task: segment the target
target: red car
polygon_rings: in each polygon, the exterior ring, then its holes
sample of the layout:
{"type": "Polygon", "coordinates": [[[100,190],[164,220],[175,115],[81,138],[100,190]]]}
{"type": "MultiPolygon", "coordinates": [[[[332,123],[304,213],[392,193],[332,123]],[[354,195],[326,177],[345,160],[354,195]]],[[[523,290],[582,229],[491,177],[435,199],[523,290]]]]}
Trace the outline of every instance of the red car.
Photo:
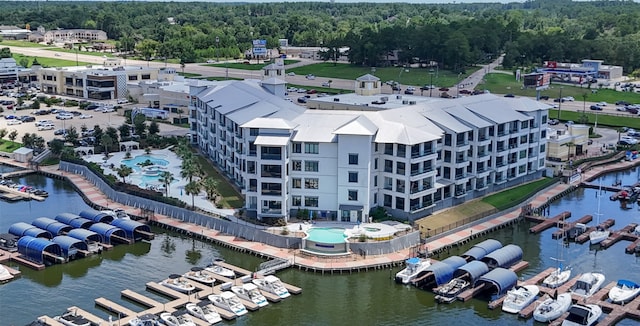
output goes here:
{"type": "Polygon", "coordinates": [[[306,92],[308,94],[315,94],[318,92],[314,89],[311,89],[306,92]]]}

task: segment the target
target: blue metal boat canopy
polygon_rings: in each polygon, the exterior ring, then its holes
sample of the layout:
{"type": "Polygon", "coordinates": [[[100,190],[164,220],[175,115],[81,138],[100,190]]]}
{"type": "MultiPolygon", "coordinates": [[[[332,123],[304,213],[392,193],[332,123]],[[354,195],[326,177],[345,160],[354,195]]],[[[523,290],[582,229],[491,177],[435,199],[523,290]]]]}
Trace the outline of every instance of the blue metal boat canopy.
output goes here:
{"type": "Polygon", "coordinates": [[[88,229],[94,222],[90,220],[83,218],[78,215],[70,213],[61,213],[56,216],[55,219],[56,220],[62,223],[67,224],[73,227],[74,228],[83,228],[88,229]]]}
{"type": "Polygon", "coordinates": [[[510,244],[506,246],[488,254],[488,255],[481,259],[481,261],[486,263],[491,270],[498,267],[508,268],[512,266],[518,262],[522,260],[523,254],[522,250],[518,245],[510,244]]]}
{"type": "Polygon", "coordinates": [[[436,262],[426,269],[425,271],[429,271],[433,273],[435,277],[435,281],[438,287],[439,286],[447,283],[453,278],[453,274],[456,269],[464,265],[467,261],[463,258],[458,256],[452,256],[447,258],[440,262],[436,262]]]}
{"type": "Polygon", "coordinates": [[[95,232],[89,230],[78,228],[71,230],[67,235],[74,238],[78,239],[87,243],[92,242],[102,243],[103,239],[101,235],[95,232]]]}
{"type": "Polygon", "coordinates": [[[149,226],[145,224],[133,220],[125,219],[114,219],[111,225],[117,226],[125,231],[127,238],[137,240],[141,238],[139,234],[135,234],[139,231],[150,233],[152,232],[149,226]]]}
{"type": "Polygon", "coordinates": [[[640,285],[632,281],[622,279],[617,281],[617,286],[620,287],[627,286],[625,287],[632,288],[636,288],[640,287],[640,285]]]}
{"type": "Polygon", "coordinates": [[[125,231],[118,227],[114,226],[110,224],[102,223],[95,223],[88,229],[99,234],[103,237],[105,243],[111,244],[111,236],[114,235],[124,238],[126,238],[125,231]]]}
{"type": "Polygon", "coordinates": [[[485,284],[485,290],[487,286],[492,287],[495,289],[494,293],[499,297],[503,295],[517,284],[517,274],[510,270],[503,268],[497,267],[491,271],[486,274],[482,276],[476,281],[475,281],[473,286],[475,287],[483,283],[485,284]]]}
{"type": "Polygon", "coordinates": [[[69,232],[69,231],[73,229],[72,227],[68,225],[47,217],[41,217],[34,219],[31,224],[42,229],[46,230],[55,236],[65,234],[69,232]]]}
{"type": "Polygon", "coordinates": [[[62,255],[62,251],[59,245],[49,240],[41,238],[37,238],[29,236],[24,236],[18,240],[18,252],[24,257],[29,260],[38,263],[43,264],[45,263],[44,254],[45,252],[54,255],[58,257],[62,255]]]}
{"type": "Polygon", "coordinates": [[[87,209],[87,210],[80,211],[79,216],[95,222],[110,223],[114,220],[114,217],[110,215],[94,209],[87,209]]]}
{"type": "Polygon", "coordinates": [[[51,233],[47,231],[33,225],[23,222],[19,222],[11,225],[9,229],[9,233],[16,236],[20,237],[25,236],[30,236],[36,238],[43,238],[50,239],[53,237],[51,233]]]}
{"type": "Polygon", "coordinates": [[[454,273],[453,277],[456,278],[460,277],[467,273],[469,274],[469,279],[470,283],[474,283],[477,280],[483,275],[489,272],[489,268],[483,261],[474,260],[458,268],[454,273]]]}
{"type": "Polygon", "coordinates": [[[67,258],[76,254],[77,254],[77,250],[81,250],[88,251],[88,245],[84,241],[71,237],[63,235],[53,237],[52,241],[60,246],[63,256],[67,258]]]}
{"type": "Polygon", "coordinates": [[[490,253],[503,247],[502,243],[500,241],[493,239],[488,239],[484,241],[475,245],[460,256],[468,259],[466,260],[479,260],[483,258],[490,253]]]}

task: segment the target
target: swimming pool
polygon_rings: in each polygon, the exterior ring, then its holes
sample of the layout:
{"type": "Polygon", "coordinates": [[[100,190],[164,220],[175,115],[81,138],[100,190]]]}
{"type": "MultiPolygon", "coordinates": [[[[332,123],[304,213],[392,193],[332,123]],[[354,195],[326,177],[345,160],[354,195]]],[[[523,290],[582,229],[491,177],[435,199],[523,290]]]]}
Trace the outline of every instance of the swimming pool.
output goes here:
{"type": "Polygon", "coordinates": [[[127,166],[132,168],[136,171],[140,171],[141,167],[137,164],[143,163],[149,161],[153,165],[166,166],[170,163],[168,161],[151,155],[140,155],[130,159],[124,159],[120,162],[127,166]]]}
{"type": "Polygon", "coordinates": [[[313,227],[306,231],[307,235],[303,240],[303,250],[306,250],[316,254],[325,255],[338,255],[347,253],[349,249],[348,248],[347,236],[344,228],[326,227],[313,227]]]}

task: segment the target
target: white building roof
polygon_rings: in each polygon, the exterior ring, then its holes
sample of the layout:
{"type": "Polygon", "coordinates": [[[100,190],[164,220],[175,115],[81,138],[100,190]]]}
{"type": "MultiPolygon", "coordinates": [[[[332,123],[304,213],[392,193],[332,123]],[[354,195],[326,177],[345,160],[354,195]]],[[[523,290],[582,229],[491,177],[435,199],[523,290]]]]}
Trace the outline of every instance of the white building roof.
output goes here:
{"type": "Polygon", "coordinates": [[[457,105],[452,106],[444,109],[444,111],[454,117],[475,127],[479,128],[483,128],[492,126],[491,123],[465,108],[457,105]]]}
{"type": "Polygon", "coordinates": [[[488,94],[483,94],[459,99],[461,104],[473,112],[490,120],[498,124],[516,121],[526,121],[533,118],[518,112],[515,109],[516,103],[521,101],[523,98],[506,98],[488,94]]]}
{"type": "Polygon", "coordinates": [[[381,79],[377,77],[370,74],[366,74],[362,76],[357,78],[356,80],[359,81],[378,81],[381,79]]]}
{"type": "Polygon", "coordinates": [[[295,128],[296,124],[290,121],[280,118],[256,118],[246,123],[241,125],[242,128],[256,128],[277,129],[283,129],[290,130],[295,128]]]}
{"type": "Polygon", "coordinates": [[[289,140],[289,136],[287,135],[261,135],[257,136],[254,142],[255,145],[266,146],[284,146],[288,144],[289,140]]]}
{"type": "Polygon", "coordinates": [[[337,134],[360,135],[374,135],[378,129],[376,125],[370,120],[366,116],[361,115],[335,130],[334,133],[337,134]]]}

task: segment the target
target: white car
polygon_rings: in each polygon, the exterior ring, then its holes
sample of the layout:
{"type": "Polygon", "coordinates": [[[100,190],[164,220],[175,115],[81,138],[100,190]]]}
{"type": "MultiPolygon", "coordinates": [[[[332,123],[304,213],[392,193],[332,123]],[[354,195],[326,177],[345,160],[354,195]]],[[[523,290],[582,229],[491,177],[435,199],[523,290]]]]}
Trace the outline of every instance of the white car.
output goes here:
{"type": "Polygon", "coordinates": [[[325,87],[330,87],[331,85],[331,83],[327,82],[322,83],[322,86],[325,87]]]}
{"type": "Polygon", "coordinates": [[[607,102],[601,101],[603,102],[599,102],[595,105],[602,106],[607,106],[607,102]]]}
{"type": "Polygon", "coordinates": [[[22,121],[18,119],[10,119],[8,120],[7,121],[7,125],[17,125],[22,124],[22,121]]]}
{"type": "Polygon", "coordinates": [[[305,79],[311,80],[315,80],[315,75],[311,74],[309,74],[305,76],[307,78],[305,79]]]}
{"type": "Polygon", "coordinates": [[[40,120],[35,123],[36,126],[39,127],[43,125],[53,124],[53,121],[49,120],[40,120]]]}
{"type": "Polygon", "coordinates": [[[106,113],[115,112],[115,109],[112,107],[103,107],[101,110],[101,112],[106,113]]]}
{"type": "Polygon", "coordinates": [[[293,72],[289,72],[288,74],[287,72],[287,76],[295,76],[297,75],[293,72]]]}
{"type": "Polygon", "coordinates": [[[410,86],[406,88],[407,91],[411,91],[415,92],[416,90],[416,88],[411,86],[410,86]]]}
{"type": "Polygon", "coordinates": [[[93,118],[93,115],[89,114],[83,114],[79,116],[79,119],[86,119],[93,118]]]}
{"type": "Polygon", "coordinates": [[[574,97],[570,96],[567,96],[562,98],[566,101],[573,101],[575,100],[574,97]]]}
{"type": "Polygon", "coordinates": [[[73,119],[73,115],[68,113],[60,113],[56,115],[56,119],[62,120],[73,119]]]}
{"type": "Polygon", "coordinates": [[[47,130],[51,130],[55,129],[55,126],[52,124],[43,124],[45,125],[40,125],[37,130],[40,131],[47,130]]]}

